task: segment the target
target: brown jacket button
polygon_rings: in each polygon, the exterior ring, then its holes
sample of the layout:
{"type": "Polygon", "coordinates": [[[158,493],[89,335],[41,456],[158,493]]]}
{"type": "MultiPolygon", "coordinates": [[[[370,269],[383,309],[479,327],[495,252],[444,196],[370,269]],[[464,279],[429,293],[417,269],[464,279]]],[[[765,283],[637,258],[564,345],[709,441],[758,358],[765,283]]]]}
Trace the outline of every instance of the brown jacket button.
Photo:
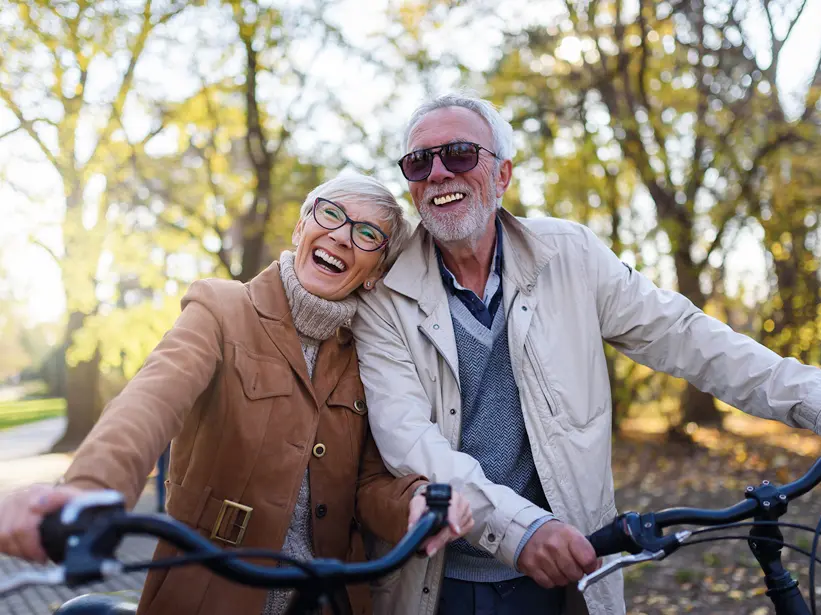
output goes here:
{"type": "Polygon", "coordinates": [[[356,400],[354,403],[354,410],[357,414],[364,415],[367,411],[367,406],[364,400],[356,400]]]}
{"type": "Polygon", "coordinates": [[[326,452],[326,446],[322,443],[317,443],[313,448],[313,455],[318,458],[320,458],[324,456],[326,452]]]}
{"type": "Polygon", "coordinates": [[[327,506],[323,504],[319,504],[316,508],[316,516],[319,518],[323,518],[327,513],[327,506]]]}

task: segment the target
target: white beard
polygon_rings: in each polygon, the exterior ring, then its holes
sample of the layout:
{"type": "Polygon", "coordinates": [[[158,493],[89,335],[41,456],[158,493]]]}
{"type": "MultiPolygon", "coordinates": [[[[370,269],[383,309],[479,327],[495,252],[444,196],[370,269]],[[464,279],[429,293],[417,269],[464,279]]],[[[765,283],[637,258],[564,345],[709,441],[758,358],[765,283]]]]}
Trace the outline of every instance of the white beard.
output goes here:
{"type": "MultiPolygon", "coordinates": [[[[437,206],[432,204],[430,196],[426,194],[423,198],[423,204],[418,209],[423,226],[435,239],[442,243],[449,243],[477,239],[484,233],[489,220],[495,213],[497,207],[495,199],[487,204],[477,200],[473,194],[467,197],[467,208],[461,211],[448,213],[436,212],[437,206]]],[[[469,190],[454,184],[450,189],[454,192],[460,191],[469,195],[469,190]]],[[[492,178],[488,186],[488,195],[492,194],[492,178]]]]}

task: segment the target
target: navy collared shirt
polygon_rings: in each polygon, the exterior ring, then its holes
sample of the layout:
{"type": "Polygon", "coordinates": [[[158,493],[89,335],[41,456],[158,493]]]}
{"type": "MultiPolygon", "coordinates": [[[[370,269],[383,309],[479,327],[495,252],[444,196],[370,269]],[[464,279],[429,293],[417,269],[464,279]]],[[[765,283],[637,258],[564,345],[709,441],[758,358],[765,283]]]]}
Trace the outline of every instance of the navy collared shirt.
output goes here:
{"type": "Polygon", "coordinates": [[[495,220],[496,238],[494,263],[487,281],[484,293],[484,300],[476,295],[472,290],[462,287],[445,265],[440,250],[437,245],[435,251],[440,271],[445,288],[452,295],[458,298],[468,309],[474,317],[490,330],[495,315],[502,298],[502,273],[503,261],[502,252],[503,234],[500,220],[497,215],[495,220]]]}

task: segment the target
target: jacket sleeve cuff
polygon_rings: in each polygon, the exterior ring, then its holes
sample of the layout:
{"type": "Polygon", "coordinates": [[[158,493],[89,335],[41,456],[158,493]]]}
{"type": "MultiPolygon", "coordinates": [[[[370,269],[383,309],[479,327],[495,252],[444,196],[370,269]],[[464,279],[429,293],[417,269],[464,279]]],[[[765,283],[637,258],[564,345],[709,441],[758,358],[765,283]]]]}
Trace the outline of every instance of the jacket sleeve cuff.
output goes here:
{"type": "Polygon", "coordinates": [[[804,401],[796,405],[793,410],[796,421],[801,425],[812,430],[817,434],[821,434],[821,382],[817,387],[811,391],[804,401]]]}
{"type": "Polygon", "coordinates": [[[498,543],[498,547],[495,551],[496,558],[508,566],[514,568],[520,545],[525,535],[532,525],[543,518],[548,516],[548,520],[554,518],[552,514],[537,506],[533,505],[524,508],[515,515],[504,530],[503,536],[495,536],[491,533],[482,537],[482,543],[487,542],[492,544],[494,540],[498,543]]]}
{"type": "Polygon", "coordinates": [[[549,513],[530,524],[520,542],[516,550],[514,557],[514,567],[519,573],[518,566],[518,560],[522,550],[530,539],[535,533],[540,528],[547,522],[555,519],[555,515],[549,513]]]}

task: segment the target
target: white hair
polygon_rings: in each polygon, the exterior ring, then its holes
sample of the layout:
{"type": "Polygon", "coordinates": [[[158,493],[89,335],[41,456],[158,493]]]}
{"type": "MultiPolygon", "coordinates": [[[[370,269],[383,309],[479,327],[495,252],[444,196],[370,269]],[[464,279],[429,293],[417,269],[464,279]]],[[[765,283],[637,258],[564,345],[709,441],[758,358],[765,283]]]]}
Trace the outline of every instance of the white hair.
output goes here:
{"type": "Polygon", "coordinates": [[[511,160],[516,151],[513,142],[513,130],[511,124],[502,117],[494,105],[489,101],[465,94],[449,93],[423,103],[412,113],[404,134],[404,150],[408,151],[410,132],[421,122],[425,115],[437,109],[451,107],[461,107],[474,112],[484,119],[489,126],[492,133],[494,153],[502,160],[511,160]]]}
{"type": "Polygon", "coordinates": [[[345,199],[365,199],[379,207],[383,216],[389,227],[387,231],[389,238],[381,259],[388,267],[392,266],[411,234],[411,226],[401,207],[387,187],[373,177],[354,172],[347,171],[319,185],[308,194],[300,209],[300,219],[308,219],[312,214],[313,206],[317,198],[324,198],[344,204],[345,199]]]}

